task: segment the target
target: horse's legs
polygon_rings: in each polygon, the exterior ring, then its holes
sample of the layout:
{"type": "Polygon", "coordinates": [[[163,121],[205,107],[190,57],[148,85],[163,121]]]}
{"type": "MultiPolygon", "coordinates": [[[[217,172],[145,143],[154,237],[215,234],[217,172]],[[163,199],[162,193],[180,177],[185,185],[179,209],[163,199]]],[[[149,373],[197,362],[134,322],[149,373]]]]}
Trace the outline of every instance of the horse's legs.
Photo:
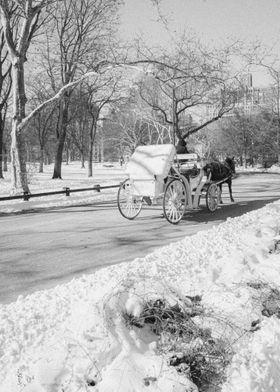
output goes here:
{"type": "Polygon", "coordinates": [[[228,185],[230,198],[231,202],[235,202],[234,201],[232,194],[232,182],[231,177],[228,181],[228,185]]]}
{"type": "Polygon", "coordinates": [[[222,192],[222,183],[221,183],[218,185],[219,189],[219,193],[218,202],[219,204],[223,204],[222,197],[221,198],[222,192]]]}

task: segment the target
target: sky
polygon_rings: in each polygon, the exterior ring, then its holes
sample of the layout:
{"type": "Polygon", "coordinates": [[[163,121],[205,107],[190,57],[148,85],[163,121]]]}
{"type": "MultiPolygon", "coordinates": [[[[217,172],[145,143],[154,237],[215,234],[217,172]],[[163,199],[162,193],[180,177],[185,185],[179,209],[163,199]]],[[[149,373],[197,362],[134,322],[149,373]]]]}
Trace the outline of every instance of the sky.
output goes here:
{"type": "MultiPolygon", "coordinates": [[[[247,42],[259,40],[272,49],[274,53],[280,52],[280,5],[279,0],[161,0],[161,9],[163,14],[168,18],[170,29],[179,33],[186,29],[194,30],[201,38],[203,42],[210,44],[220,45],[228,39],[237,39],[247,42]]],[[[167,37],[163,29],[157,21],[158,17],[156,9],[153,5],[151,0],[126,0],[121,12],[121,33],[124,38],[141,36],[153,43],[158,43],[163,44],[167,37]]],[[[255,80],[257,82],[261,83],[261,81],[255,80]]]]}

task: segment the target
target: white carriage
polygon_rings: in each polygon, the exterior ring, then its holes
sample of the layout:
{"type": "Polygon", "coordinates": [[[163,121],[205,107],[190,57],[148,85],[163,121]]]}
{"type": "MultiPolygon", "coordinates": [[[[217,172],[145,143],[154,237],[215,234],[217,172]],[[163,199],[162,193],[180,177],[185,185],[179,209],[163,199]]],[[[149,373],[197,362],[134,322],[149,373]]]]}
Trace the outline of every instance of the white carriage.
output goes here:
{"type": "Polygon", "coordinates": [[[219,193],[217,185],[210,182],[204,174],[204,171],[198,167],[197,154],[186,154],[176,155],[175,145],[169,144],[158,145],[139,146],[132,155],[126,167],[127,179],[121,183],[118,192],[118,209],[123,216],[128,219],[134,219],[140,212],[144,202],[149,205],[157,203],[162,199],[164,215],[169,222],[176,225],[184,216],[186,209],[198,209],[202,192],[205,192],[206,198],[206,204],[209,211],[215,211],[218,205],[219,193]]]}

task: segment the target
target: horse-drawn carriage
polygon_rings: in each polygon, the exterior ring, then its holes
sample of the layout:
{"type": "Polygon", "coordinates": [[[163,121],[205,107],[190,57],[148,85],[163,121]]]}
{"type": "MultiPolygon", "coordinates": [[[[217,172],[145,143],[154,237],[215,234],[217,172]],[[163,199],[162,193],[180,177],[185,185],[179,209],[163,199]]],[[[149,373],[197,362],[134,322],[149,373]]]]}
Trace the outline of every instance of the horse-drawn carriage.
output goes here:
{"type": "Polygon", "coordinates": [[[196,154],[186,154],[176,155],[175,147],[171,144],[139,146],[132,155],[127,165],[126,171],[128,178],[119,185],[117,204],[120,212],[126,219],[134,219],[140,212],[144,203],[151,205],[157,203],[162,199],[164,216],[171,224],[177,224],[183,217],[187,209],[198,209],[202,195],[205,196],[207,209],[212,212],[216,210],[218,206],[220,198],[220,190],[218,186],[219,181],[211,181],[211,174],[199,167],[198,158],[196,154]]]}

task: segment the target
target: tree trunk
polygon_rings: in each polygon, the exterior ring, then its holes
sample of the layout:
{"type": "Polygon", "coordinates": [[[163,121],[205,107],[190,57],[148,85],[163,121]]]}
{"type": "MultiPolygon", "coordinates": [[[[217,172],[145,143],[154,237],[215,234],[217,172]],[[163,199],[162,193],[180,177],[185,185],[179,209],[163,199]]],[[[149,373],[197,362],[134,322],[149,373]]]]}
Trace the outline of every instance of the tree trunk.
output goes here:
{"type": "Polygon", "coordinates": [[[69,155],[71,163],[72,162],[76,160],[76,154],[74,148],[73,150],[73,146],[70,150],[70,155],[69,155]]]}
{"type": "Polygon", "coordinates": [[[4,155],[3,164],[3,171],[6,172],[8,171],[8,151],[4,142],[3,147],[3,157],[4,155]]]}
{"type": "Polygon", "coordinates": [[[62,179],[61,169],[63,157],[64,141],[65,143],[66,133],[66,126],[64,126],[58,142],[57,150],[55,158],[54,170],[52,179],[62,179]]]}
{"type": "Polygon", "coordinates": [[[89,143],[88,162],[88,177],[92,177],[93,175],[93,167],[92,163],[93,159],[93,154],[94,142],[96,134],[97,126],[97,122],[95,117],[93,117],[90,129],[89,138],[89,143]]]}
{"type": "Polygon", "coordinates": [[[103,163],[104,161],[104,145],[103,130],[103,123],[102,126],[100,128],[100,162],[103,163]]]}
{"type": "Polygon", "coordinates": [[[83,151],[81,154],[81,168],[84,169],[85,167],[85,159],[83,151]]]}
{"type": "Polygon", "coordinates": [[[4,126],[3,121],[2,114],[0,111],[0,178],[4,179],[3,174],[3,169],[4,153],[3,136],[4,126]]]}
{"type": "Polygon", "coordinates": [[[69,152],[69,148],[67,144],[66,147],[66,159],[65,164],[68,165],[69,165],[70,156],[69,152]]]}
{"type": "Polygon", "coordinates": [[[68,116],[69,100],[69,96],[65,96],[62,101],[61,104],[61,115],[59,125],[58,123],[59,128],[58,132],[59,136],[58,140],[57,149],[55,157],[55,161],[53,175],[52,179],[62,179],[61,169],[62,165],[63,155],[64,146],[66,138],[67,128],[68,116]]]}
{"type": "Polygon", "coordinates": [[[40,147],[40,154],[39,169],[39,173],[43,173],[44,161],[44,151],[43,147],[40,147]]]}
{"type": "Polygon", "coordinates": [[[93,175],[93,167],[92,163],[93,157],[93,145],[90,144],[89,148],[88,157],[88,177],[92,177],[93,175]]]}
{"type": "Polygon", "coordinates": [[[25,151],[26,162],[29,163],[33,162],[32,161],[32,158],[31,147],[29,143],[25,141],[24,147],[25,151]]]}
{"type": "Polygon", "coordinates": [[[12,182],[11,193],[14,194],[18,194],[24,192],[29,192],[25,159],[24,140],[23,142],[21,133],[17,133],[17,123],[15,123],[12,130],[11,135],[11,184],[12,182]]]}
{"type": "Polygon", "coordinates": [[[277,113],[278,118],[277,119],[277,125],[276,142],[276,151],[278,162],[279,164],[280,162],[280,114],[279,97],[279,92],[280,94],[279,86],[279,82],[278,85],[278,92],[277,113]]]}
{"type": "Polygon", "coordinates": [[[245,151],[244,154],[243,159],[244,165],[244,167],[247,168],[247,155],[245,151]]]}
{"type": "Polygon", "coordinates": [[[44,163],[45,165],[49,165],[53,162],[51,162],[51,158],[49,153],[47,150],[44,155],[44,163]]]}
{"type": "Polygon", "coordinates": [[[277,153],[278,163],[280,163],[280,118],[278,118],[278,122],[277,137],[277,153]]]}
{"type": "Polygon", "coordinates": [[[244,156],[240,155],[240,166],[243,166],[243,157],[244,156]]]}
{"type": "Polygon", "coordinates": [[[29,192],[25,158],[25,153],[23,136],[19,129],[21,122],[25,116],[25,107],[26,101],[24,85],[24,68],[22,59],[17,59],[19,60],[12,65],[13,83],[13,113],[11,137],[11,193],[16,194],[24,192],[29,192]]]}

